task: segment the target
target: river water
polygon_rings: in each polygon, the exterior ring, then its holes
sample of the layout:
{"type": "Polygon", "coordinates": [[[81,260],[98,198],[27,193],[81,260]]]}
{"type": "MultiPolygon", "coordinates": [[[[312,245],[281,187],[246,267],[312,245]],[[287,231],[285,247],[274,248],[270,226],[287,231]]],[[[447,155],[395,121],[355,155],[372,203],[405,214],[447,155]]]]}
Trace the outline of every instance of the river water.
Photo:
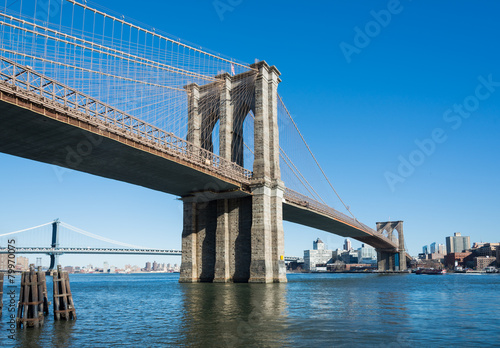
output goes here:
{"type": "MultiPolygon", "coordinates": [[[[177,347],[343,347],[352,346],[381,347],[441,347],[500,346],[500,275],[449,274],[440,276],[406,274],[392,275],[364,274],[289,274],[287,284],[178,284],[178,274],[136,274],[128,275],[112,274],[75,274],[69,276],[78,319],[70,322],[54,322],[51,310],[42,328],[18,330],[9,338],[7,280],[4,289],[4,307],[0,327],[0,346],[33,347],[177,347]]],[[[51,278],[48,276],[48,289],[51,296],[51,278]]]]}

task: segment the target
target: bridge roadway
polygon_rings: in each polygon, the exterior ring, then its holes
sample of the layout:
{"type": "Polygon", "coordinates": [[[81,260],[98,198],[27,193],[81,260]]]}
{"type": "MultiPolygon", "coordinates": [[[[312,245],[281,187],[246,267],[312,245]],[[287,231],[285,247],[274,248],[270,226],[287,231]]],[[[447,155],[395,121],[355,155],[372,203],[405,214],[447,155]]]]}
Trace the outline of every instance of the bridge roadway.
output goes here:
{"type": "MultiPolygon", "coordinates": [[[[178,256],[182,255],[181,250],[146,249],[123,249],[101,248],[62,248],[40,247],[26,247],[22,248],[15,248],[15,254],[117,254],[140,255],[171,255],[178,256]]],[[[9,254],[9,248],[0,248],[0,254],[9,254]]]]}
{"type": "MultiPolygon", "coordinates": [[[[182,197],[198,192],[204,198],[231,198],[251,195],[251,172],[212,153],[111,107],[79,92],[4,58],[0,58],[0,152],[130,183],[182,197]]],[[[385,251],[396,252],[398,245],[378,232],[335,210],[297,193],[287,189],[283,200],[283,220],[289,221],[358,240],[385,251]]]]}

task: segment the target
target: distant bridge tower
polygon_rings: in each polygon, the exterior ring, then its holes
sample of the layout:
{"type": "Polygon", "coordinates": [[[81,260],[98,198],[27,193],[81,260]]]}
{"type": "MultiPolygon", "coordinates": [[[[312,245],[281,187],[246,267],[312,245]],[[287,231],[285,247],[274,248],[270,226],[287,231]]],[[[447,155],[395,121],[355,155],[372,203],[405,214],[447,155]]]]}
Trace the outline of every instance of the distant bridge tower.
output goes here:
{"type": "Polygon", "coordinates": [[[382,233],[387,232],[387,236],[390,240],[394,240],[394,231],[396,231],[398,235],[398,250],[393,250],[377,249],[378,271],[403,271],[407,270],[407,264],[403,230],[403,221],[390,221],[386,222],[376,222],[377,232],[382,233]]]}
{"type": "Polygon", "coordinates": [[[216,194],[196,193],[182,198],[184,205],[182,244],[182,257],[180,282],[256,282],[260,283],[277,282],[286,282],[284,255],[284,235],[282,219],[282,204],[284,189],[279,166],[279,136],[277,116],[277,88],[280,81],[278,69],[262,61],[251,65],[256,71],[246,72],[235,76],[225,73],[217,76],[219,81],[201,86],[194,84],[186,86],[188,97],[188,141],[211,151],[213,147],[211,136],[215,124],[219,120],[219,156],[243,166],[243,121],[251,110],[254,114],[254,152],[253,175],[251,187],[252,196],[244,196],[228,192],[220,192],[216,194]],[[250,82],[251,93],[242,93],[240,88],[247,88],[250,82]]]}
{"type": "MultiPolygon", "coordinates": [[[[52,224],[52,237],[51,248],[58,248],[59,246],[59,226],[60,222],[57,218],[52,224]]],[[[58,261],[59,253],[51,253],[50,256],[50,263],[49,270],[55,269],[58,265],[58,261]]]]}

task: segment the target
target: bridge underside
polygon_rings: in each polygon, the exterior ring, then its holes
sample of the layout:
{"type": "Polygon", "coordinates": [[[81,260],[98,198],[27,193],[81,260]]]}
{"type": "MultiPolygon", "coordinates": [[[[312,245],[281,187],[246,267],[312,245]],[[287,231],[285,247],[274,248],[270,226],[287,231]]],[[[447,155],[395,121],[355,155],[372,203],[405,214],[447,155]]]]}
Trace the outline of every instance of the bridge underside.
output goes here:
{"type": "Polygon", "coordinates": [[[376,248],[391,249],[391,248],[395,249],[384,240],[375,235],[371,235],[366,232],[362,231],[358,228],[347,224],[344,222],[333,219],[326,215],[321,214],[312,210],[289,203],[283,203],[283,220],[296,223],[321,230],[335,234],[343,237],[356,239],[357,240],[370,245],[376,248]]]}
{"type": "Polygon", "coordinates": [[[407,269],[407,263],[412,259],[405,251],[401,252],[398,250],[405,250],[391,244],[384,238],[376,234],[371,234],[361,230],[357,227],[347,224],[342,221],[336,220],[329,216],[317,212],[302,206],[297,205],[289,202],[283,202],[283,220],[296,223],[328,232],[348,238],[352,238],[372,246],[377,249],[378,267],[379,271],[394,271],[396,270],[403,271],[407,269]]]}
{"type": "MultiPolygon", "coordinates": [[[[0,99],[0,152],[76,170],[145,187],[178,196],[183,196],[199,191],[233,192],[241,189],[241,185],[210,173],[205,173],[171,156],[156,154],[148,147],[126,139],[116,139],[105,135],[96,127],[89,126],[59,114],[47,115],[47,110],[25,103],[22,107],[0,99]],[[55,119],[60,117],[61,121],[55,119]]],[[[240,191],[242,195],[247,195],[240,191]]]]}

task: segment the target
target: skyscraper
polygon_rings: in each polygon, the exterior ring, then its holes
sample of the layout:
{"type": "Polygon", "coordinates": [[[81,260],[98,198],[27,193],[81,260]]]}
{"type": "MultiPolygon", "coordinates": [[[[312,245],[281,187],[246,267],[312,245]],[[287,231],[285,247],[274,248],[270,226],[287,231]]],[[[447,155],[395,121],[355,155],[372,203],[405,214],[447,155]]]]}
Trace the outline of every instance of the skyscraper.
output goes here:
{"type": "Polygon", "coordinates": [[[350,251],[352,249],[352,245],[350,240],[349,239],[345,239],[344,246],[344,250],[350,251]]]}
{"type": "Polygon", "coordinates": [[[325,250],[325,245],[323,241],[320,239],[318,237],[316,241],[313,241],[313,250],[325,250]]]}
{"type": "Polygon", "coordinates": [[[438,251],[436,251],[440,254],[445,254],[445,248],[444,244],[438,244],[438,251]]]}
{"type": "Polygon", "coordinates": [[[428,246],[426,245],[425,244],[422,248],[423,254],[429,254],[428,246]]]}
{"type": "Polygon", "coordinates": [[[461,236],[461,232],[456,232],[458,233],[454,233],[454,236],[446,237],[446,250],[448,254],[462,252],[462,251],[470,249],[470,237],[468,236],[461,236]]]}
{"type": "Polygon", "coordinates": [[[436,243],[437,242],[434,242],[430,244],[430,253],[432,254],[437,252],[436,243]]]}

